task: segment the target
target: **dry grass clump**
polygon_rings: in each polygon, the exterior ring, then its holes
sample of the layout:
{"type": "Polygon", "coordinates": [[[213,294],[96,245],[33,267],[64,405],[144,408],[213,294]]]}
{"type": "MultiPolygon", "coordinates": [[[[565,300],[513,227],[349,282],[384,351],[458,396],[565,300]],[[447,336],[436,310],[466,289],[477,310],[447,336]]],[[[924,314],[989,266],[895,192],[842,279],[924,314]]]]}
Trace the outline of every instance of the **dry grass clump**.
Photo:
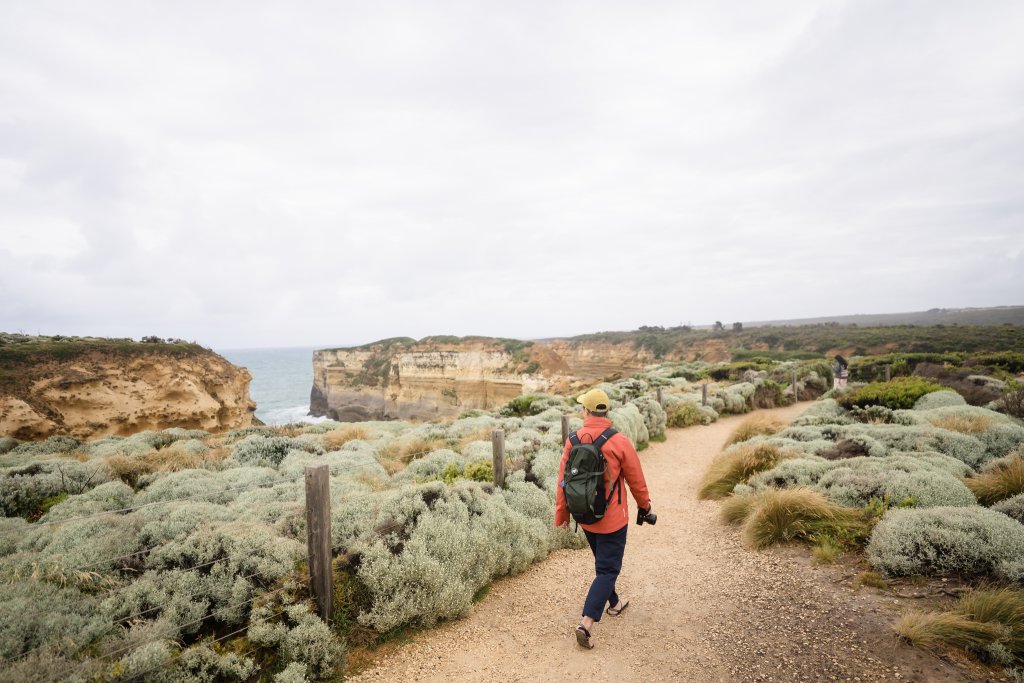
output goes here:
{"type": "Polygon", "coordinates": [[[897,633],[915,645],[925,647],[947,645],[969,650],[1006,665],[1019,664],[1024,655],[1024,591],[1010,588],[980,588],[965,594],[950,611],[933,613],[915,611],[905,615],[894,627],[897,633]]]}
{"type": "Polygon", "coordinates": [[[326,432],[322,437],[329,450],[335,450],[339,449],[347,443],[354,440],[371,440],[376,436],[363,427],[346,427],[326,432]]]}
{"type": "Polygon", "coordinates": [[[855,578],[854,583],[855,587],[866,586],[884,590],[889,588],[888,582],[879,573],[872,571],[863,571],[855,578]]]}
{"type": "Polygon", "coordinates": [[[702,479],[698,494],[701,499],[720,499],[730,494],[736,484],[744,482],[751,476],[759,472],[771,469],[784,459],[793,457],[797,455],[774,444],[762,443],[749,444],[742,443],[727,450],[715,458],[702,479]]]}
{"type": "Polygon", "coordinates": [[[732,433],[726,442],[726,446],[741,442],[746,441],[755,436],[762,435],[772,435],[780,431],[786,426],[785,422],[776,418],[762,414],[755,414],[744,420],[732,433]]]}
{"type": "Polygon", "coordinates": [[[850,538],[866,531],[867,524],[858,510],[836,506],[820,493],[807,488],[798,487],[786,489],[769,489],[758,495],[744,524],[743,534],[745,542],[756,549],[776,544],[804,540],[814,540],[827,539],[850,538]]]}
{"type": "Polygon", "coordinates": [[[401,471],[413,460],[421,456],[447,447],[446,442],[435,439],[419,438],[405,443],[391,442],[378,449],[377,454],[377,460],[382,465],[389,475],[393,475],[401,471]]]}
{"type": "Polygon", "coordinates": [[[485,441],[490,442],[492,438],[492,428],[483,428],[475,432],[468,434],[460,439],[456,447],[458,452],[462,453],[465,448],[471,443],[475,441],[485,441]]]}
{"type": "Polygon", "coordinates": [[[993,421],[989,416],[968,414],[964,415],[952,414],[947,414],[929,421],[935,427],[970,435],[977,434],[987,431],[993,425],[993,421]]]}
{"type": "Polygon", "coordinates": [[[733,495],[726,498],[722,503],[720,510],[720,516],[723,522],[732,525],[739,525],[746,521],[757,502],[759,497],[758,495],[733,495]]]}
{"type": "Polygon", "coordinates": [[[1004,629],[997,624],[977,622],[961,614],[950,612],[931,613],[919,611],[912,611],[904,615],[893,627],[898,634],[915,646],[929,648],[944,644],[970,650],[978,650],[999,639],[1004,629]]]}
{"type": "Polygon", "coordinates": [[[1024,457],[1019,453],[1014,453],[1004,458],[994,462],[983,472],[965,479],[964,482],[977,498],[980,504],[989,506],[1024,492],[1024,457]]]}
{"type": "Polygon", "coordinates": [[[174,472],[191,469],[201,469],[209,464],[227,459],[232,450],[227,447],[218,447],[199,453],[190,452],[169,448],[137,456],[119,455],[110,456],[100,459],[108,466],[115,476],[128,485],[135,487],[140,477],[157,472],[174,472]]]}

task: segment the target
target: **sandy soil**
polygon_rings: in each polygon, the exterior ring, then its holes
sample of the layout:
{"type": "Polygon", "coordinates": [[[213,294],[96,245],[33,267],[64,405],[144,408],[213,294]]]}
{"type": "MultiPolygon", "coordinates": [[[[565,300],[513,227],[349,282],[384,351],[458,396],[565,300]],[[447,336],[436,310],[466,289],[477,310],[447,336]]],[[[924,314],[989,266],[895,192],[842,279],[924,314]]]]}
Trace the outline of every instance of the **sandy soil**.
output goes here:
{"type": "MultiPolygon", "coordinates": [[[[983,681],[988,679],[898,642],[888,626],[905,606],[889,594],[869,588],[854,589],[849,568],[813,568],[807,551],[797,547],[759,553],[742,548],[737,531],[718,522],[717,503],[696,500],[697,481],[742,417],[727,417],[710,426],[670,431],[668,440],[641,453],[658,521],[657,527],[631,525],[619,593],[632,602],[620,618],[605,617],[594,629],[594,650],[581,650],[572,635],[594,570],[589,550],[563,550],[519,575],[499,580],[469,617],[415,635],[412,643],[391,650],[351,681],[544,681],[577,680],[655,683],[661,681],[983,681]]],[[[806,405],[768,411],[786,420],[796,416],[806,405]]]]}

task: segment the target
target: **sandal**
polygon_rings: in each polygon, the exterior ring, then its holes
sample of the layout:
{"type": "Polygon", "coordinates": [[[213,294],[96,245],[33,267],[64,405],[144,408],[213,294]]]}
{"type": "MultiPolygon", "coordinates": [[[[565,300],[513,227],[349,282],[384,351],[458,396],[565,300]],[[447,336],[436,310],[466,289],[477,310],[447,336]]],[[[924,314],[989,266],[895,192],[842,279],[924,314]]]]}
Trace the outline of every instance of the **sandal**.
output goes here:
{"type": "Polygon", "coordinates": [[[592,649],[594,646],[590,639],[592,634],[581,624],[577,626],[575,633],[578,645],[587,649],[592,649]]]}
{"type": "Polygon", "coordinates": [[[610,607],[606,609],[606,613],[614,617],[618,616],[629,606],[630,602],[627,600],[621,603],[621,607],[617,609],[614,607],[610,607]]]}

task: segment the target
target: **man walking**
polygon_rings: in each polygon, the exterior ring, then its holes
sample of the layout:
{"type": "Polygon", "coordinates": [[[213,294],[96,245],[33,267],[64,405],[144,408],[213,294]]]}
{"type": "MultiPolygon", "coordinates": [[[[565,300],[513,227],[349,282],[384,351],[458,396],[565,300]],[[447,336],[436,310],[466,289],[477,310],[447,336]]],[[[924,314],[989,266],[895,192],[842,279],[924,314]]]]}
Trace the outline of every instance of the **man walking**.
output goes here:
{"type": "MultiPolygon", "coordinates": [[[[650,512],[651,503],[641,465],[634,446],[626,436],[616,432],[608,437],[612,422],[607,417],[610,406],[609,398],[603,390],[592,389],[577,399],[584,411],[584,427],[574,434],[576,443],[592,443],[599,447],[605,461],[605,477],[598,498],[607,500],[603,516],[592,523],[580,523],[595,558],[595,578],[590,587],[583,607],[581,624],[575,629],[578,645],[589,649],[593,647],[591,632],[595,623],[599,622],[605,610],[610,616],[618,616],[629,604],[629,600],[622,600],[615,591],[615,584],[621,569],[629,520],[628,499],[622,492],[624,479],[640,509],[650,512]]],[[[566,466],[574,446],[574,440],[571,436],[564,446],[556,492],[555,526],[569,527],[570,513],[566,498],[566,466]]]]}

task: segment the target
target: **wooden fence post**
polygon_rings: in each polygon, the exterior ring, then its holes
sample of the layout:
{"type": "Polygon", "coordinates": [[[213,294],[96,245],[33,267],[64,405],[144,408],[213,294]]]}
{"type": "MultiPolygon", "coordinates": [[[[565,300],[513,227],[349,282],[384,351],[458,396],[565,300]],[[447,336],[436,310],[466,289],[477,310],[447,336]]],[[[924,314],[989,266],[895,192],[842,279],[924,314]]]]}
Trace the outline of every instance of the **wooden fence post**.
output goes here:
{"type": "Polygon", "coordinates": [[[793,389],[794,403],[799,402],[798,387],[798,378],[797,371],[794,369],[793,374],[792,385],[793,389]]]}
{"type": "Polygon", "coordinates": [[[702,405],[705,406],[707,405],[707,383],[705,382],[702,386],[702,405]]]}
{"type": "Polygon", "coordinates": [[[306,512],[308,561],[311,587],[321,617],[329,626],[332,618],[333,588],[329,472],[329,464],[305,465],[306,512]]]}
{"type": "Polygon", "coordinates": [[[496,429],[492,431],[492,459],[494,483],[496,487],[504,488],[505,478],[505,433],[503,429],[496,429]]]}
{"type": "Polygon", "coordinates": [[[664,403],[663,388],[659,386],[656,390],[657,401],[661,407],[664,407],[664,403]]]}
{"type": "Polygon", "coordinates": [[[891,365],[886,364],[885,369],[885,381],[887,382],[891,381],[891,365]]]}
{"type": "Polygon", "coordinates": [[[561,442],[563,447],[569,437],[569,416],[564,414],[563,414],[561,418],[561,432],[562,440],[561,442]]]}

